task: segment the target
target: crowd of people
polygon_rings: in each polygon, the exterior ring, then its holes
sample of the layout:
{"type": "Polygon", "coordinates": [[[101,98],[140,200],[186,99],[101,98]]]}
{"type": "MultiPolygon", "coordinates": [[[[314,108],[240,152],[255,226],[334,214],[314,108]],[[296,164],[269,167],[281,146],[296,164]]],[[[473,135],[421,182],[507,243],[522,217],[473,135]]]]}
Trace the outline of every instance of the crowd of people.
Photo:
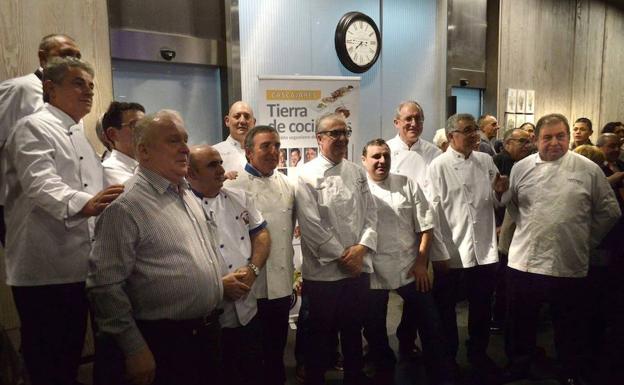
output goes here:
{"type": "Polygon", "coordinates": [[[99,123],[98,134],[108,151],[102,162],[84,135],[83,119],[93,104],[94,70],[81,58],[78,44],[68,35],[44,36],[39,49],[40,69],[34,74],[0,83],[0,122],[2,145],[2,199],[6,229],[5,256],[7,277],[21,321],[21,352],[32,384],[74,385],[81,356],[89,311],[95,333],[94,384],[286,384],[284,361],[293,286],[293,235],[301,236],[302,305],[297,333],[297,377],[307,385],[323,384],[327,370],[335,364],[338,346],[343,356],[344,384],[392,384],[396,356],[389,343],[386,322],[390,290],[404,299],[401,322],[397,330],[400,358],[414,357],[419,339],[430,384],[459,383],[457,302],[468,300],[467,360],[484,385],[529,377],[539,349],[536,339],[540,308],[546,302],[551,309],[561,384],[573,385],[582,380],[600,384],[621,383],[622,366],[624,294],[618,273],[624,272],[622,207],[624,199],[622,151],[624,124],[607,123],[593,148],[591,120],[581,117],[571,129],[565,116],[552,113],[500,135],[496,116],[452,115],[433,143],[421,139],[425,114],[418,101],[400,102],[393,121],[397,134],[389,140],[372,139],[363,147],[359,161],[347,160],[351,131],[342,113],[327,113],[316,120],[315,134],[319,149],[297,168],[296,179],[275,170],[286,162],[277,130],[256,123],[252,107],[240,100],[232,105],[224,121],[230,132],[225,141],[212,145],[189,145],[184,119],[173,109],[148,114],[140,103],[112,102],[99,123]],[[503,329],[508,366],[501,369],[487,353],[491,332],[503,329]],[[365,358],[374,370],[364,375],[365,358]],[[611,358],[596,362],[591,356],[611,358]]]}

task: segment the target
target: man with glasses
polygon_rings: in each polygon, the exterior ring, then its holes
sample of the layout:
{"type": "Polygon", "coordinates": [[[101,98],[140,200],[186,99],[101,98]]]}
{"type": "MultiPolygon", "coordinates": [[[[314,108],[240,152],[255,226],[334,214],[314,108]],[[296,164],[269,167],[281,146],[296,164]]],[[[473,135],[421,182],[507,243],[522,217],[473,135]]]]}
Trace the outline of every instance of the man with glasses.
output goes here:
{"type": "Polygon", "coordinates": [[[507,274],[509,299],[506,350],[510,360],[510,375],[515,378],[527,377],[535,346],[539,310],[544,302],[549,303],[552,314],[556,348],[560,366],[561,383],[571,385],[578,384],[578,371],[583,361],[582,333],[585,320],[584,296],[590,251],[596,247],[620,216],[620,210],[612,190],[599,166],[583,157],[568,150],[570,141],[570,128],[567,119],[562,114],[552,114],[541,117],[536,126],[538,152],[517,163],[511,171],[509,191],[502,198],[517,226],[510,246],[507,274]]]}
{"type": "Polygon", "coordinates": [[[513,164],[529,155],[531,148],[530,134],[522,129],[511,129],[505,133],[503,141],[503,150],[498,154],[493,157],[494,162],[498,169],[501,175],[510,175],[513,164]]]}
{"type": "MultiPolygon", "coordinates": [[[[502,330],[504,324],[506,309],[506,297],[505,274],[507,259],[508,249],[515,226],[504,207],[496,208],[496,227],[500,228],[499,235],[499,266],[497,274],[497,283],[492,311],[492,316],[491,331],[496,332],[502,330]]],[[[500,153],[494,156],[493,160],[501,175],[509,176],[512,168],[515,163],[529,155],[532,145],[529,132],[519,128],[507,130],[504,135],[503,148],[500,153]]]]}
{"type": "Polygon", "coordinates": [[[112,145],[112,150],[110,155],[102,164],[104,171],[104,185],[107,186],[114,184],[124,184],[127,180],[133,176],[138,163],[135,159],[134,152],[134,147],[132,139],[132,133],[136,124],[145,114],[145,110],[143,106],[137,103],[130,103],[113,101],[104,115],[102,119],[102,125],[107,139],[112,145]]]}
{"type": "MultiPolygon", "coordinates": [[[[392,161],[391,173],[407,176],[415,183],[423,185],[426,177],[426,169],[431,161],[443,152],[434,145],[420,138],[423,129],[424,113],[420,104],[415,101],[406,101],[399,104],[395,113],[394,124],[397,129],[397,135],[386,142],[391,151],[392,161]]],[[[415,343],[417,335],[417,322],[416,311],[409,302],[404,305],[401,321],[398,326],[396,335],[399,341],[399,353],[403,359],[417,359],[419,351],[415,343]]],[[[448,259],[448,255],[441,241],[441,236],[437,224],[434,229],[433,240],[431,250],[432,261],[448,259]]]]}
{"type": "Polygon", "coordinates": [[[309,340],[305,357],[305,384],[324,384],[324,375],[335,347],[331,342],[335,332],[339,331],[344,359],[344,384],[361,384],[363,367],[361,330],[372,267],[370,252],[376,251],[376,231],[377,213],[372,195],[368,187],[366,175],[362,168],[345,159],[351,132],[341,114],[332,113],[319,117],[316,126],[316,136],[320,151],[320,156],[302,165],[297,184],[296,195],[297,216],[301,227],[303,263],[302,267],[303,291],[309,301],[309,340]]]}
{"type": "Polygon", "coordinates": [[[494,214],[494,207],[507,187],[507,178],[499,175],[491,157],[484,153],[472,151],[479,139],[478,128],[473,116],[469,114],[456,114],[449,118],[445,128],[450,144],[446,152],[432,161],[428,169],[428,185],[426,189],[431,203],[439,208],[442,236],[450,256],[447,269],[438,268],[435,272],[434,293],[452,358],[456,356],[459,345],[455,307],[457,302],[463,298],[467,298],[469,306],[467,353],[469,362],[477,371],[490,379],[497,374],[497,367],[486,354],[489,338],[490,303],[495,284],[495,276],[498,258],[494,214]],[[465,292],[459,292],[465,286],[465,292]]]}
{"type": "Polygon", "coordinates": [[[417,101],[404,101],[399,104],[395,113],[394,124],[397,130],[397,135],[386,142],[391,149],[393,161],[396,163],[401,162],[399,157],[402,151],[412,151],[418,153],[424,160],[427,165],[436,157],[443,153],[433,144],[424,140],[420,137],[423,131],[424,115],[423,109],[417,101]]]}

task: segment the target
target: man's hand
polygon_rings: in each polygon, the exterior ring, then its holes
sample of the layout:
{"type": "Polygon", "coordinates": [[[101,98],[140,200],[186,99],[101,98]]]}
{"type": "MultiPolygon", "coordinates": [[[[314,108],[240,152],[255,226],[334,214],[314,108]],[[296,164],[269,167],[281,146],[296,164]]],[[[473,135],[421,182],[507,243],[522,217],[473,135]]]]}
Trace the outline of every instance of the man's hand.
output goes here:
{"type": "Polygon", "coordinates": [[[113,201],[122,193],[124,189],[124,185],[112,185],[99,192],[84,205],[80,213],[85,216],[97,216],[113,201]]]}
{"type": "Polygon", "coordinates": [[[235,273],[240,273],[242,277],[238,279],[250,288],[251,288],[256,279],[256,276],[252,269],[248,266],[242,266],[237,269],[236,269],[235,273]]]}
{"type": "Polygon", "coordinates": [[[448,273],[449,269],[449,265],[447,260],[442,260],[444,261],[432,261],[432,265],[435,272],[437,273],[444,274],[448,273]]]}
{"type": "Polygon", "coordinates": [[[134,385],[148,385],[154,382],[156,365],[153,355],[149,348],[146,346],[139,351],[127,357],[125,361],[126,371],[126,375],[129,382],[134,385]]]}
{"type": "Polygon", "coordinates": [[[236,171],[229,171],[224,174],[225,178],[229,180],[235,180],[237,177],[238,176],[238,172],[236,171]]]}
{"type": "Polygon", "coordinates": [[[226,275],[222,278],[223,287],[224,291],[224,297],[233,301],[237,300],[243,297],[250,291],[250,287],[241,281],[244,277],[244,273],[237,272],[233,272],[226,275]]]}
{"type": "Polygon", "coordinates": [[[492,183],[492,187],[496,194],[499,199],[502,194],[509,189],[509,180],[508,176],[501,176],[500,173],[497,173],[492,183]]]}
{"type": "Polygon", "coordinates": [[[365,246],[358,244],[346,248],[341,257],[339,261],[341,265],[345,267],[347,270],[353,277],[357,277],[362,271],[363,263],[363,259],[367,252],[368,248],[365,246]]]}
{"type": "Polygon", "coordinates": [[[427,264],[424,265],[418,261],[416,261],[413,266],[411,270],[409,271],[408,276],[412,275],[415,279],[415,282],[417,290],[424,293],[429,291],[432,287],[431,281],[430,281],[427,269],[427,264]]]}

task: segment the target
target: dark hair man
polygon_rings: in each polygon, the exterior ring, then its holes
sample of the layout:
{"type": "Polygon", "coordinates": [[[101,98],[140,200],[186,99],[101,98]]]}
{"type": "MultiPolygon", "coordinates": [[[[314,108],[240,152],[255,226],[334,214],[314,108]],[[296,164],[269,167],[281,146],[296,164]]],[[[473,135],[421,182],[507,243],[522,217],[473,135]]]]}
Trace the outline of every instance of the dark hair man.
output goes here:
{"type": "Polygon", "coordinates": [[[570,149],[573,149],[578,146],[586,144],[593,145],[590,138],[593,133],[593,126],[591,120],[585,117],[581,117],[576,120],[572,129],[572,135],[573,139],[570,144],[570,149]]]}
{"type": "Polygon", "coordinates": [[[134,154],[134,145],[132,141],[132,132],[137,123],[145,114],[145,110],[143,106],[137,103],[131,103],[112,101],[102,119],[102,125],[106,136],[108,140],[112,145],[112,150],[110,156],[105,159],[102,163],[104,170],[104,184],[107,185],[124,183],[133,176],[138,163],[135,159],[134,154]]]}
{"type": "Polygon", "coordinates": [[[515,164],[511,172],[510,187],[503,199],[517,226],[510,246],[507,276],[509,285],[507,343],[506,349],[510,359],[512,376],[520,378],[527,375],[535,344],[538,313],[544,301],[551,304],[553,323],[557,337],[555,342],[561,367],[560,375],[562,384],[578,384],[578,371],[582,363],[582,328],[584,317],[584,284],[588,269],[590,250],[596,247],[620,216],[620,210],[610,187],[600,167],[588,159],[569,150],[570,135],[568,120],[562,114],[549,114],[539,119],[536,126],[538,153],[529,156],[515,164]]]}
{"type": "Polygon", "coordinates": [[[255,281],[256,288],[255,292],[258,306],[258,316],[261,323],[261,336],[265,369],[264,378],[266,384],[283,384],[286,380],[284,364],[284,351],[287,343],[290,300],[292,290],[294,267],[293,259],[294,253],[292,243],[295,221],[295,195],[294,188],[284,174],[275,171],[278,164],[280,150],[280,136],[274,128],[267,126],[256,126],[249,131],[245,140],[245,150],[248,161],[244,170],[236,180],[225,181],[226,187],[235,187],[251,193],[254,197],[255,205],[267,222],[267,227],[271,235],[271,250],[265,267],[255,281]]]}

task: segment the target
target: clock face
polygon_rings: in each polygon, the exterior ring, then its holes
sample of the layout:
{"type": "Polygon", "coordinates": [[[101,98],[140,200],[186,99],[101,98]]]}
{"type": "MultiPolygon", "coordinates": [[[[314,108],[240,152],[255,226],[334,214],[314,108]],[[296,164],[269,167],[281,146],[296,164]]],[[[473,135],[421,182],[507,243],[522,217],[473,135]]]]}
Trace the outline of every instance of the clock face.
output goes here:
{"type": "Polygon", "coordinates": [[[381,35],[374,21],[366,15],[359,12],[349,12],[342,17],[337,26],[335,34],[335,46],[338,57],[341,63],[349,70],[356,73],[362,73],[371,68],[380,56],[381,46],[381,35]]]}
{"type": "Polygon", "coordinates": [[[368,22],[361,20],[356,20],[347,27],[346,34],[345,45],[349,56],[354,63],[361,66],[369,65],[375,58],[378,45],[377,36],[374,29],[368,22]]]}

